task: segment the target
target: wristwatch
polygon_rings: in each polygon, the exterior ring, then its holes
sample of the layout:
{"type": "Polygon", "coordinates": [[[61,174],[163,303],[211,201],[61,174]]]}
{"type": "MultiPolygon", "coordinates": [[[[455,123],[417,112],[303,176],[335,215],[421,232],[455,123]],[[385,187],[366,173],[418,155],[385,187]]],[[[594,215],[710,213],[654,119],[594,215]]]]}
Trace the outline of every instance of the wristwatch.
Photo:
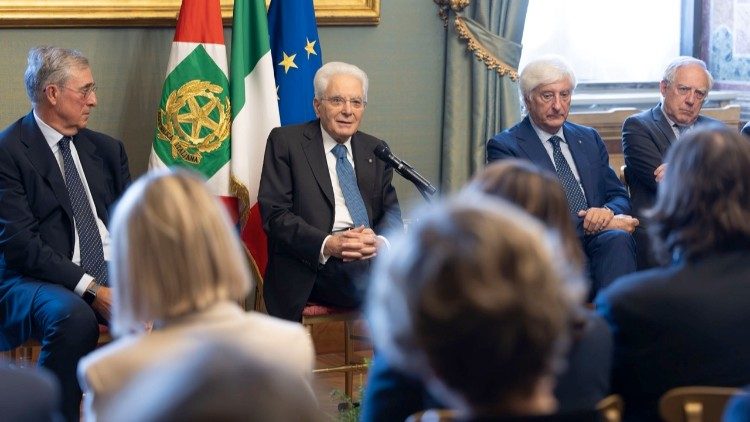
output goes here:
{"type": "Polygon", "coordinates": [[[97,293],[100,287],[94,278],[87,287],[82,297],[85,302],[90,305],[93,303],[97,296],[97,293]]]}

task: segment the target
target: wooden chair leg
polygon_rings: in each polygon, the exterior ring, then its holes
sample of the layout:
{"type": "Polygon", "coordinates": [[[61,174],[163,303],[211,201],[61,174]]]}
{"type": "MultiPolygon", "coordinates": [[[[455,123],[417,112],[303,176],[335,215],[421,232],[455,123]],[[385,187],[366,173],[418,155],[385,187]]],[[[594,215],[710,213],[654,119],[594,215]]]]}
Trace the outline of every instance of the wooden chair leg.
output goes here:
{"type": "MultiPolygon", "coordinates": [[[[352,333],[351,321],[344,321],[344,333],[345,337],[344,342],[345,349],[344,351],[345,365],[349,365],[353,363],[353,347],[351,339],[352,333]]],[[[350,369],[345,372],[345,394],[349,397],[353,399],[352,392],[353,394],[353,370],[350,369]]]]}

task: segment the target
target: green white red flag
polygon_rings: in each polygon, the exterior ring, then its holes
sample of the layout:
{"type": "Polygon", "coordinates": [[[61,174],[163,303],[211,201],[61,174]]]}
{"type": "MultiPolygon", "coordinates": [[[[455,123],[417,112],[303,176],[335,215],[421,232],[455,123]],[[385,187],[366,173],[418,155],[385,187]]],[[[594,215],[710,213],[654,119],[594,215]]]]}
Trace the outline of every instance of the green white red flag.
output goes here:
{"type": "Polygon", "coordinates": [[[231,111],[229,91],[228,71],[219,0],[183,0],[173,41],[157,119],[157,128],[148,167],[179,166],[190,168],[204,175],[212,192],[220,196],[229,196],[231,111]]]}
{"type": "Polygon", "coordinates": [[[270,131],[280,123],[264,0],[235,0],[234,5],[230,80],[233,121],[232,130],[231,192],[239,199],[240,220],[243,240],[250,251],[260,275],[264,274],[268,255],[265,234],[263,230],[258,204],[258,191],[266,141],[270,131]]]}

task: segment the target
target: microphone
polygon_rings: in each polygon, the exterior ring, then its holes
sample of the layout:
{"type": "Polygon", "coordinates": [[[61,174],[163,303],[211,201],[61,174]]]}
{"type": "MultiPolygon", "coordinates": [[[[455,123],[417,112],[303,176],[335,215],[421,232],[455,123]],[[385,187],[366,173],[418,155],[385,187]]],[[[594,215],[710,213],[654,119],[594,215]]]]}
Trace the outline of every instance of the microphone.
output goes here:
{"type": "Polygon", "coordinates": [[[379,159],[392,166],[401,176],[410,181],[421,191],[429,193],[430,195],[434,194],[437,190],[428,180],[423,177],[414,169],[408,164],[395,156],[386,145],[382,143],[375,147],[373,152],[379,159]]]}

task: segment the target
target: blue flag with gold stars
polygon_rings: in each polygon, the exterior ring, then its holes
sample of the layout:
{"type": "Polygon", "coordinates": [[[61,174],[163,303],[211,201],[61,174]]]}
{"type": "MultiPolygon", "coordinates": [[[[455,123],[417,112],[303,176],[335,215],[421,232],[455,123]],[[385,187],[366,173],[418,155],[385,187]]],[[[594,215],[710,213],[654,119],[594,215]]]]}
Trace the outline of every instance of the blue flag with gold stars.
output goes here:
{"type": "Polygon", "coordinates": [[[279,106],[281,125],[302,123],[316,118],[312,104],[314,95],[313,79],[316,72],[322,65],[322,54],[318,36],[317,27],[312,0],[272,0],[268,13],[269,32],[279,106]]]}

